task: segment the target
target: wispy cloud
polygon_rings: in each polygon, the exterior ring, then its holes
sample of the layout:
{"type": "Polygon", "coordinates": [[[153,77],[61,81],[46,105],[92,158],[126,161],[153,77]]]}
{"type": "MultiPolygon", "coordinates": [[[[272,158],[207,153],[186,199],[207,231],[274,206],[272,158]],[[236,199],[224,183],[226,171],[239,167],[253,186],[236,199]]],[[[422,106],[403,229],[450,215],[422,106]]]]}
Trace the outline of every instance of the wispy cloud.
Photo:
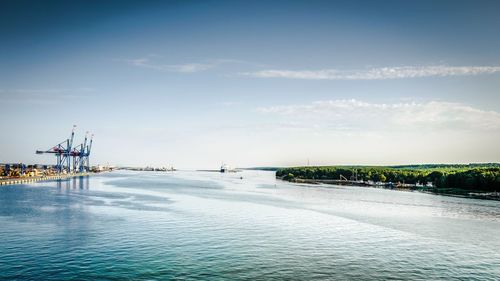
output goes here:
{"type": "Polygon", "coordinates": [[[223,101],[221,102],[217,102],[216,104],[221,106],[228,107],[236,106],[241,104],[241,102],[233,101],[223,101]]]}
{"type": "Polygon", "coordinates": [[[166,71],[186,73],[191,73],[203,71],[207,70],[214,67],[214,64],[193,63],[179,64],[158,64],[154,62],[149,58],[141,58],[137,59],[127,59],[121,60],[131,65],[139,67],[157,70],[162,71],[166,71]]]}
{"type": "Polygon", "coordinates": [[[412,66],[390,67],[375,68],[352,70],[326,69],[320,70],[262,70],[254,72],[248,72],[240,73],[241,75],[262,78],[279,78],[298,79],[321,80],[374,80],[397,79],[409,78],[432,77],[459,76],[468,76],[484,74],[490,74],[500,72],[500,66],[450,66],[440,65],[438,66],[412,66]]]}
{"type": "Polygon", "coordinates": [[[179,64],[165,64],[161,63],[161,57],[156,55],[151,55],[146,57],[135,59],[120,59],[117,61],[121,61],[133,66],[150,69],[161,71],[171,72],[186,73],[193,73],[205,71],[212,69],[219,66],[223,64],[241,64],[258,66],[262,66],[261,64],[257,64],[249,62],[243,60],[227,59],[212,59],[200,62],[195,62],[179,64]]]}
{"type": "Polygon", "coordinates": [[[299,120],[306,124],[321,124],[321,128],[348,129],[365,129],[369,130],[388,129],[455,129],[478,130],[500,130],[500,113],[495,111],[486,111],[460,103],[439,101],[396,103],[389,104],[381,103],[370,103],[352,99],[348,100],[340,100],[318,101],[309,104],[299,105],[286,105],[257,108],[262,113],[283,115],[290,120],[299,120]]]}
{"type": "Polygon", "coordinates": [[[55,104],[69,101],[86,97],[90,94],[96,90],[92,88],[42,88],[38,89],[32,88],[19,88],[17,89],[0,89],[0,96],[4,102],[17,103],[47,104],[55,104]]]}
{"type": "Polygon", "coordinates": [[[48,94],[58,94],[72,92],[91,92],[95,91],[95,89],[82,87],[83,88],[42,88],[38,89],[32,88],[28,88],[6,89],[0,89],[0,94],[4,93],[13,94],[11,93],[18,94],[41,94],[39,95],[48,94]]]}

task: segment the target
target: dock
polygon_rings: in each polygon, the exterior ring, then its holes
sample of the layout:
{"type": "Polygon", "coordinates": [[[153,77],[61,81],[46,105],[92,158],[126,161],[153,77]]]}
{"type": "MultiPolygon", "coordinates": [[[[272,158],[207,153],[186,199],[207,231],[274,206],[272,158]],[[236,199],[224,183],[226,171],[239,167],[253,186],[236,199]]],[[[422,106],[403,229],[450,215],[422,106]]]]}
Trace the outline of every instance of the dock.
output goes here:
{"type": "Polygon", "coordinates": [[[0,186],[7,185],[25,184],[43,181],[48,181],[57,180],[68,179],[76,177],[85,176],[87,176],[91,173],[72,173],[74,174],[57,175],[47,176],[37,177],[15,178],[0,179],[0,186]]]}

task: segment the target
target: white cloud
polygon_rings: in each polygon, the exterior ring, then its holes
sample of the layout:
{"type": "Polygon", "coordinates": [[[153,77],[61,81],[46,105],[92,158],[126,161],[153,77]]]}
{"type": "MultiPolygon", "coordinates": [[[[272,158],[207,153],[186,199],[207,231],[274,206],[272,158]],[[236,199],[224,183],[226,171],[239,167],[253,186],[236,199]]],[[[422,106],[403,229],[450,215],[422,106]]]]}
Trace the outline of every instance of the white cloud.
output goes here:
{"type": "Polygon", "coordinates": [[[35,89],[19,88],[17,89],[0,89],[0,93],[19,94],[37,94],[44,95],[57,94],[61,94],[71,92],[92,92],[96,90],[92,88],[47,88],[35,89]]]}
{"type": "Polygon", "coordinates": [[[48,104],[54,104],[68,102],[73,100],[78,99],[84,98],[95,91],[95,89],[89,88],[46,88],[34,89],[21,88],[17,89],[0,89],[0,96],[4,102],[19,103],[48,104]]]}
{"type": "Polygon", "coordinates": [[[206,71],[214,68],[219,66],[223,64],[242,64],[256,66],[264,66],[262,65],[249,62],[241,60],[229,59],[214,59],[208,60],[201,62],[187,63],[181,64],[163,64],[158,62],[160,56],[155,55],[151,55],[143,58],[133,59],[122,59],[118,60],[137,67],[146,68],[161,71],[184,73],[192,73],[206,71]],[[155,58],[154,60],[151,58],[155,58]]]}
{"type": "Polygon", "coordinates": [[[217,105],[226,106],[224,107],[229,107],[238,105],[242,104],[240,102],[232,101],[225,101],[221,102],[218,102],[217,105]]]}
{"type": "Polygon", "coordinates": [[[205,64],[195,63],[187,63],[189,64],[172,65],[169,67],[177,72],[190,73],[204,71],[214,67],[214,65],[205,64]]]}
{"type": "Polygon", "coordinates": [[[257,108],[259,112],[263,113],[280,115],[293,120],[299,120],[305,124],[321,124],[320,128],[325,129],[348,130],[402,130],[431,130],[435,129],[454,130],[500,130],[500,112],[482,110],[465,104],[439,101],[396,103],[370,103],[352,99],[349,100],[339,100],[319,101],[303,105],[287,105],[257,108]]]}
{"type": "Polygon", "coordinates": [[[137,59],[130,59],[122,60],[131,65],[139,67],[157,70],[162,71],[167,71],[185,73],[191,73],[203,71],[207,70],[211,68],[215,67],[215,64],[194,63],[178,64],[159,64],[152,62],[150,58],[141,58],[137,59]]]}
{"type": "Polygon", "coordinates": [[[253,72],[249,72],[241,73],[241,75],[263,78],[281,78],[298,79],[321,80],[375,80],[394,79],[411,78],[430,77],[459,76],[467,76],[483,74],[490,74],[500,72],[500,66],[450,66],[440,65],[438,66],[412,66],[392,67],[374,68],[358,70],[341,70],[335,69],[313,70],[303,70],[299,71],[289,70],[264,70],[253,72]]]}

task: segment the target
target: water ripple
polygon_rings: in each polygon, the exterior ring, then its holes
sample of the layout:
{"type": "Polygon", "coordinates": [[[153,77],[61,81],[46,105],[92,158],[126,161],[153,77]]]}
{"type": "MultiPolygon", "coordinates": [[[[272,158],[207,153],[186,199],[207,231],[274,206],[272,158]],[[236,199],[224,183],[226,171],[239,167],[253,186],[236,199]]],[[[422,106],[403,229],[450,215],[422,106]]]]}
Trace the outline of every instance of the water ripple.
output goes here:
{"type": "Polygon", "coordinates": [[[496,237],[500,229],[500,207],[497,202],[348,187],[331,188],[293,185],[275,180],[270,172],[244,172],[242,180],[239,175],[211,173],[180,172],[176,173],[115,173],[65,182],[51,182],[20,186],[4,186],[0,188],[0,280],[159,280],[172,279],[195,280],[348,280],[429,280],[444,279],[497,280],[500,275],[500,243],[496,237]]]}

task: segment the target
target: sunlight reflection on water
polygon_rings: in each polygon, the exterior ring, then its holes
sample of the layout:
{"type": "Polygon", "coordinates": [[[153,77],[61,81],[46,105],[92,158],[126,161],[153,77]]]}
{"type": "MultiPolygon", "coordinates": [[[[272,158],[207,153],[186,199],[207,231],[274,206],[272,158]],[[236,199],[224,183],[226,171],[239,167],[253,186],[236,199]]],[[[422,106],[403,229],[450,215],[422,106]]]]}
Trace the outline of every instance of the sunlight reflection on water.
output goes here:
{"type": "Polygon", "coordinates": [[[38,279],[140,279],[144,280],[177,278],[190,279],[347,279],[408,279],[471,278],[495,280],[500,274],[500,242],[496,237],[500,228],[500,202],[439,196],[410,192],[401,192],[353,187],[333,187],[298,185],[277,181],[271,172],[246,171],[238,174],[181,171],[173,173],[121,172],[61,181],[37,183],[32,185],[0,187],[0,278],[38,279]]]}

